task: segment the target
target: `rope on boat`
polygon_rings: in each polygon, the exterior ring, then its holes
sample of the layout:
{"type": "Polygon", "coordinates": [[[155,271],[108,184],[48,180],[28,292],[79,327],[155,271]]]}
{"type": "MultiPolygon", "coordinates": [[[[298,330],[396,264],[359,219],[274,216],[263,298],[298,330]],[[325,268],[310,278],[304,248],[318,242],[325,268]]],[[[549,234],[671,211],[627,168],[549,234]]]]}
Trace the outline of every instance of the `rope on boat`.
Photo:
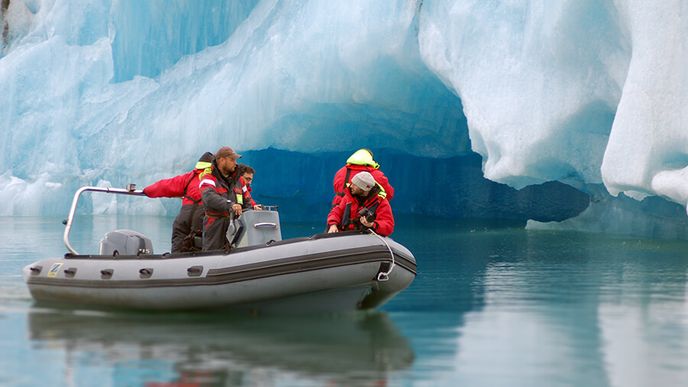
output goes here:
{"type": "Polygon", "coordinates": [[[387,248],[390,254],[392,260],[390,267],[386,272],[382,272],[378,273],[377,280],[381,282],[389,280],[389,276],[393,270],[395,266],[395,261],[394,254],[391,248],[385,239],[381,236],[376,233],[371,229],[369,229],[369,232],[376,236],[376,237],[382,241],[387,248]]]}

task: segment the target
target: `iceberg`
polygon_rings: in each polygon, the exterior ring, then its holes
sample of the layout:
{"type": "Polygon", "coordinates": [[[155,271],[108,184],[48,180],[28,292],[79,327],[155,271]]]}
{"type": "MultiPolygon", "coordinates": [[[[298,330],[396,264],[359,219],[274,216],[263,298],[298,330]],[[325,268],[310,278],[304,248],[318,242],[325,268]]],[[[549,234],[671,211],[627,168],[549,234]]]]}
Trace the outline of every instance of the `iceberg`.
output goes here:
{"type": "MultiPolygon", "coordinates": [[[[227,144],[242,151],[258,170],[256,189],[267,201],[304,203],[304,212],[319,217],[328,204],[330,177],[350,152],[363,146],[382,151],[378,160],[399,185],[414,191],[416,178],[442,203],[432,203],[415,192],[399,197],[395,213],[532,220],[529,227],[554,227],[629,232],[608,219],[609,209],[624,207],[649,224],[678,224],[667,235],[683,230],[685,213],[657,209],[688,204],[687,83],[685,77],[687,20],[682,2],[566,0],[556,1],[387,1],[327,2],[150,0],[144,4],[131,0],[8,0],[0,3],[0,215],[64,214],[73,191],[80,185],[142,185],[189,170],[199,155],[227,144]],[[282,172],[277,185],[271,182],[277,168],[282,172]],[[288,171],[278,168],[288,160],[288,171]]],[[[96,213],[120,211],[171,215],[179,205],[175,201],[139,203],[86,203],[86,210],[96,213]]]]}
{"type": "Polygon", "coordinates": [[[556,180],[575,185],[601,182],[600,168],[627,72],[630,49],[626,41],[615,9],[605,2],[591,1],[577,1],[485,2],[481,1],[423,3],[426,17],[421,19],[419,36],[420,48],[426,64],[462,99],[473,150],[484,158],[484,173],[486,178],[520,188],[531,184],[556,180]]]}

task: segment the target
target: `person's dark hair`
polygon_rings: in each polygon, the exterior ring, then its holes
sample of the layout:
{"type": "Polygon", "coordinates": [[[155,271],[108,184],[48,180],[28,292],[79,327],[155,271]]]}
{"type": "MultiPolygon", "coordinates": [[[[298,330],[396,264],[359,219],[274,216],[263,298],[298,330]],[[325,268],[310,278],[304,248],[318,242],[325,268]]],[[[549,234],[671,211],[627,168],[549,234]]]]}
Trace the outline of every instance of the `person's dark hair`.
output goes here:
{"type": "Polygon", "coordinates": [[[238,175],[241,176],[242,176],[247,173],[254,174],[255,174],[255,170],[251,167],[245,164],[238,164],[237,167],[238,175]]]}
{"type": "Polygon", "coordinates": [[[205,152],[199,159],[198,161],[201,162],[207,162],[209,163],[213,161],[214,157],[214,155],[210,152],[205,152]]]}

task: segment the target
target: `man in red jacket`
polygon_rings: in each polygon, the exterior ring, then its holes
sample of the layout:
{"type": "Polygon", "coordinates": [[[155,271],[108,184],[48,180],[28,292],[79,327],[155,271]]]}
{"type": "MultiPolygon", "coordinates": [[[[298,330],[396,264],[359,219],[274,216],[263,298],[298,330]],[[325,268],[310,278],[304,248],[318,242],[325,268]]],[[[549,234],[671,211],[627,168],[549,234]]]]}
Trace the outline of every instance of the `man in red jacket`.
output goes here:
{"type": "Polygon", "coordinates": [[[205,169],[210,168],[213,158],[213,153],[205,152],[198,161],[194,170],[174,177],[158,181],[144,188],[143,193],[147,196],[153,198],[167,197],[172,198],[182,198],[182,206],[173,224],[172,235],[172,253],[196,251],[200,250],[195,243],[195,238],[202,236],[202,224],[204,213],[204,209],[201,199],[201,193],[199,189],[200,175],[205,169]]]}
{"type": "Polygon", "coordinates": [[[387,199],[381,194],[382,188],[369,172],[361,171],[354,176],[344,196],[337,206],[332,208],[327,219],[328,233],[349,230],[358,230],[371,229],[380,235],[385,236],[392,234],[394,227],[394,220],[391,208],[387,199]]]}
{"type": "Polygon", "coordinates": [[[379,169],[380,165],[374,161],[372,152],[368,149],[363,148],[352,154],[346,161],[346,165],[338,170],[335,175],[333,181],[333,186],[335,195],[332,201],[332,207],[336,207],[345,195],[345,190],[352,180],[355,175],[362,171],[369,172],[381,187],[381,193],[389,202],[393,198],[394,190],[384,173],[379,169]]]}

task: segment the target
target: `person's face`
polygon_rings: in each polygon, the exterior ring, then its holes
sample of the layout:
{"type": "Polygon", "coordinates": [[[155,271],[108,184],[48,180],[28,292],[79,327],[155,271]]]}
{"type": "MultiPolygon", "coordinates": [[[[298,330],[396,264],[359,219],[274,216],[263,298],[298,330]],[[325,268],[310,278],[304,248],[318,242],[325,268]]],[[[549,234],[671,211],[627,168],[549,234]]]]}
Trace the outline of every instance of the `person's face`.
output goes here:
{"type": "Polygon", "coordinates": [[[350,188],[352,195],[357,196],[361,196],[365,195],[365,191],[356,185],[352,183],[350,186],[350,188]]]}
{"type": "Polygon", "coordinates": [[[247,184],[251,184],[253,179],[254,175],[253,173],[244,173],[243,176],[244,179],[247,184]]]}
{"type": "Polygon", "coordinates": [[[217,162],[221,173],[225,176],[229,175],[235,170],[236,166],[236,160],[234,157],[228,156],[229,157],[224,157],[218,158],[217,162]]]}

